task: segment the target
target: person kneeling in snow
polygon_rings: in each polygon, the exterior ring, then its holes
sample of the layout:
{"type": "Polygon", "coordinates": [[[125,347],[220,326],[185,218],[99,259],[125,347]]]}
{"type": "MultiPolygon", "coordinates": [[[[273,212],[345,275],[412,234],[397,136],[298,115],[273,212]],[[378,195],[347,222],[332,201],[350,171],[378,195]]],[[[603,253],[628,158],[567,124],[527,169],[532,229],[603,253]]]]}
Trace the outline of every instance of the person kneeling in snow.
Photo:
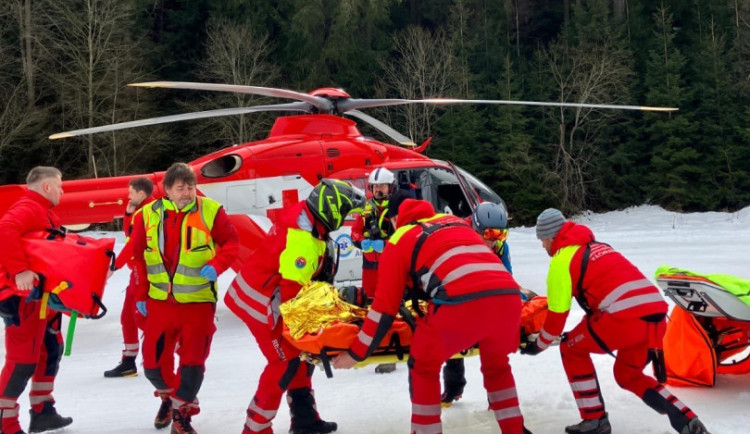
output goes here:
{"type": "Polygon", "coordinates": [[[485,244],[482,239],[465,221],[452,215],[436,214],[430,202],[408,198],[406,191],[399,190],[390,198],[389,217],[397,229],[388,242],[380,259],[378,282],[374,300],[361,331],[349,350],[336,356],[333,361],[333,367],[347,369],[364,359],[377,347],[393,322],[407,286],[415,306],[417,299],[429,300],[428,311],[418,318],[410,352],[409,367],[412,406],[411,433],[442,433],[441,417],[440,366],[451,356],[479,342],[484,382],[491,408],[503,433],[510,434],[528,433],[524,426],[508,355],[515,351],[520,327],[521,301],[518,285],[499,259],[485,244]]]}
{"type": "Polygon", "coordinates": [[[661,414],[667,414],[674,429],[681,434],[708,434],[707,430],[692,410],[684,404],[653,378],[643,374],[643,368],[653,360],[655,373],[662,383],[665,377],[661,344],[666,328],[667,305],[657,288],[631,263],[609,245],[595,241],[594,235],[588,227],[567,221],[558,209],[547,209],[538,216],[536,228],[537,237],[551,258],[547,282],[549,312],[538,338],[522,343],[521,353],[535,355],[549,347],[562,332],[574,296],[587,315],[574,329],[562,336],[560,347],[562,362],[583,421],[565,428],[566,433],[575,434],[593,433],[608,434],[611,430],[593,363],[590,355],[608,353],[615,357],[614,378],[621,387],[637,395],[649,406],[661,414]]]}

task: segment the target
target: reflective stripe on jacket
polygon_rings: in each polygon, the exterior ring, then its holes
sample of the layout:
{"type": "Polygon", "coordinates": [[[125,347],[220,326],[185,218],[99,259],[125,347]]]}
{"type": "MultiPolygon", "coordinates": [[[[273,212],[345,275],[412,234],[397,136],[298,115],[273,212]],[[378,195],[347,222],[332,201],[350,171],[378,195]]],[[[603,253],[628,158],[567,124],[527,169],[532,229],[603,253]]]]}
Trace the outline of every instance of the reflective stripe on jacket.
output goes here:
{"type": "Polygon", "coordinates": [[[181,225],[179,260],[171,278],[163,260],[164,242],[163,213],[168,210],[178,212],[173,202],[160,199],[144,207],[143,218],[146,237],[146,248],[144,252],[144,259],[146,263],[148,280],[150,284],[148,296],[157,300],[166,300],[170,292],[179,303],[204,302],[216,302],[217,298],[213,283],[200,275],[200,271],[216,254],[216,248],[211,233],[216,216],[221,206],[217,201],[203,197],[197,197],[190,209],[182,211],[187,213],[181,225]]]}

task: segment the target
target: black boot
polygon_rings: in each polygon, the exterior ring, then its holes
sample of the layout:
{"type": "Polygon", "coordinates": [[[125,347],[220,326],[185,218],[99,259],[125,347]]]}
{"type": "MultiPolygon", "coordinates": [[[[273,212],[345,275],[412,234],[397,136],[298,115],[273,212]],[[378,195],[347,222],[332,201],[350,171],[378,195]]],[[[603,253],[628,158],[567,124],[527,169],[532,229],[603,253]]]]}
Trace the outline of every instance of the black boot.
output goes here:
{"type": "Polygon", "coordinates": [[[172,420],[172,401],[168,394],[165,396],[160,396],[161,400],[161,404],[154,420],[154,425],[156,429],[161,429],[165,428],[171,424],[172,420]]]}
{"type": "Polygon", "coordinates": [[[191,416],[187,408],[183,406],[182,409],[172,409],[172,425],[171,434],[198,434],[191,425],[191,416]]]}
{"type": "Polygon", "coordinates": [[[58,414],[54,406],[54,402],[50,401],[46,401],[41,412],[38,413],[33,410],[30,410],[30,418],[29,433],[37,433],[60,428],[65,427],[71,424],[73,420],[71,417],[63,417],[58,414]]]}
{"type": "Polygon", "coordinates": [[[671,426],[680,434],[689,434],[693,433],[702,434],[706,432],[705,427],[700,431],[701,424],[699,420],[700,427],[696,427],[697,431],[691,431],[689,427],[690,421],[697,420],[697,416],[691,419],[684,415],[681,409],[676,406],[655,389],[647,389],[642,398],[645,403],[656,411],[661,414],[666,414],[669,418],[671,426]]]}
{"type": "Polygon", "coordinates": [[[585,420],[575,425],[567,426],[564,431],[569,434],[610,434],[612,430],[606,412],[603,417],[599,419],[585,420]]]}
{"type": "Polygon", "coordinates": [[[462,396],[466,384],[464,363],[463,359],[450,359],[444,364],[443,371],[444,391],[441,397],[441,405],[444,407],[450,407],[454,401],[459,400],[462,396]]]}
{"type": "Polygon", "coordinates": [[[300,388],[287,391],[287,399],[290,407],[291,421],[290,434],[325,434],[333,432],[337,430],[337,423],[333,422],[327,422],[320,419],[315,405],[315,401],[311,389],[307,388],[300,388]]]}
{"type": "Polygon", "coordinates": [[[680,434],[710,434],[706,428],[698,418],[699,417],[693,417],[683,428],[680,432],[680,434]]]}
{"type": "Polygon", "coordinates": [[[108,378],[125,377],[131,377],[137,375],[137,369],[135,361],[136,357],[123,357],[120,363],[114,368],[110,370],[104,372],[104,377],[108,378]]]}

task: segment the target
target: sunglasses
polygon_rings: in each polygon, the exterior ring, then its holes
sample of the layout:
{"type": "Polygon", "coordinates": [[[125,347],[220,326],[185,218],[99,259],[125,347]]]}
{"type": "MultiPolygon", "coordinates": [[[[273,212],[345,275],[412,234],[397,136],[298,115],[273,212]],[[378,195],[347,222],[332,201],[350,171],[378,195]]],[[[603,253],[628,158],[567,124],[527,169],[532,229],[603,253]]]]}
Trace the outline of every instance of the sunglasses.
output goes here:
{"type": "Polygon", "coordinates": [[[483,237],[488,240],[502,242],[506,240],[508,236],[508,229],[486,228],[483,232],[483,237]]]}

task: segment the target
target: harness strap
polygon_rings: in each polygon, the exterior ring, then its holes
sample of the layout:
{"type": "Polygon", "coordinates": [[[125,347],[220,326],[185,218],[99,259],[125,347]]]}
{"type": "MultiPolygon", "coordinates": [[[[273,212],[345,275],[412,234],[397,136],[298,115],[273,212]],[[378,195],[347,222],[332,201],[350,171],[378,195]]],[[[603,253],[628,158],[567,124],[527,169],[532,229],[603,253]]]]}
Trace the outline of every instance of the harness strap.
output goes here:
{"type": "Polygon", "coordinates": [[[426,224],[423,222],[416,221],[409,224],[419,225],[422,231],[414,246],[412,253],[409,271],[411,276],[412,284],[410,290],[411,294],[412,306],[417,313],[419,317],[424,317],[424,313],[419,306],[419,300],[430,300],[425,291],[420,290],[421,285],[417,268],[417,259],[422,247],[429,236],[439,230],[444,228],[464,225],[464,223],[455,221],[444,223],[434,223],[426,224]]]}
{"type": "Polygon", "coordinates": [[[594,331],[591,323],[591,319],[593,314],[593,310],[590,306],[585,296],[585,291],[583,285],[583,281],[587,268],[590,256],[591,244],[596,242],[590,242],[585,247],[581,261],[581,268],[579,278],[577,284],[577,291],[576,300],[581,307],[586,313],[586,322],[587,328],[594,341],[598,344],[600,348],[611,356],[616,357],[613,353],[601,338],[594,331]]]}

